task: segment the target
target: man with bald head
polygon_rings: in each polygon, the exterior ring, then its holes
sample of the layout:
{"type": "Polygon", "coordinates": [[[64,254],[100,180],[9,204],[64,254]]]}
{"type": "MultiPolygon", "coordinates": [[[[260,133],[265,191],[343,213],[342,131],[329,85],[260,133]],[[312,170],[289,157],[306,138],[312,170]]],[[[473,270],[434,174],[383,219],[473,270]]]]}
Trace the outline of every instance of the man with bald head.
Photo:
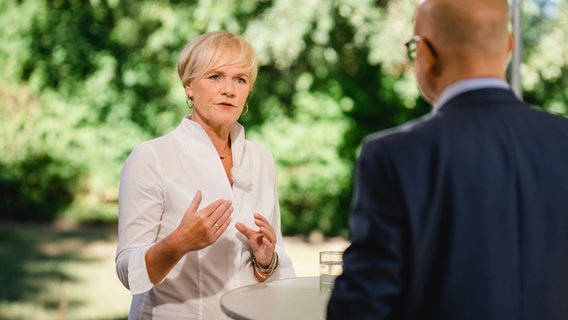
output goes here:
{"type": "Polygon", "coordinates": [[[365,140],[358,163],[350,224],[350,246],[344,254],[344,273],[337,278],[327,309],[327,319],[359,319],[560,320],[568,319],[568,137],[568,120],[530,107],[515,97],[504,78],[506,65],[513,47],[513,39],[508,29],[508,7],[505,0],[427,0],[421,2],[416,10],[414,36],[406,44],[409,56],[413,59],[417,81],[423,97],[434,106],[429,115],[396,128],[376,133],[365,140]]]}

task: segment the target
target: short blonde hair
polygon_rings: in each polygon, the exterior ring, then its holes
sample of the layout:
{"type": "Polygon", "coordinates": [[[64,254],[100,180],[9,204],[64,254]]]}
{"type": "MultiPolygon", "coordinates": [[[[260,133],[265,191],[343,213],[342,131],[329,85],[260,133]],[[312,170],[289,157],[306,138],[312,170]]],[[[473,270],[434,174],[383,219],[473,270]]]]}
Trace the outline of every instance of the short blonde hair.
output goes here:
{"type": "Polygon", "coordinates": [[[242,66],[249,70],[249,83],[251,91],[256,80],[258,72],[258,62],[252,46],[242,37],[229,32],[216,31],[203,34],[196,38],[185,46],[178,59],[178,74],[181,81],[184,86],[189,84],[198,79],[211,70],[222,66],[233,65],[242,66]]]}

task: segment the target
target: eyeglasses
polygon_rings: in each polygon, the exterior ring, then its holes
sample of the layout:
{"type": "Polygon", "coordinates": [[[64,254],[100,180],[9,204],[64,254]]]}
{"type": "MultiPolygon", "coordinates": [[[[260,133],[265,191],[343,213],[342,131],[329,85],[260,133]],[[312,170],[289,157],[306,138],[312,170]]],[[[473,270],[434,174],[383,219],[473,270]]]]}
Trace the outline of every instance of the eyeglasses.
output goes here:
{"type": "Polygon", "coordinates": [[[418,42],[421,40],[421,37],[417,35],[415,35],[408,41],[404,44],[406,48],[407,54],[408,57],[410,61],[413,61],[415,59],[416,55],[416,50],[418,42]]]}
{"type": "Polygon", "coordinates": [[[437,53],[430,41],[427,40],[427,39],[417,35],[414,35],[411,39],[404,44],[406,48],[407,52],[407,55],[410,61],[413,61],[416,57],[416,50],[418,42],[423,41],[434,57],[437,57],[437,53]]]}

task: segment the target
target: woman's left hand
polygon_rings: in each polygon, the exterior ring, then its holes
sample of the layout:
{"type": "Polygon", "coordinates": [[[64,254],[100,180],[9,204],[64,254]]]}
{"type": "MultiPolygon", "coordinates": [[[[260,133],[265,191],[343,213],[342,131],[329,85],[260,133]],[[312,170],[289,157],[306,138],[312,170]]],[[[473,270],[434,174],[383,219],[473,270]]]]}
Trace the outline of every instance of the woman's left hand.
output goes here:
{"type": "Polygon", "coordinates": [[[240,222],[236,222],[235,226],[242,234],[246,236],[250,245],[256,260],[263,266],[268,266],[272,261],[276,243],[276,234],[273,228],[267,219],[260,214],[254,213],[255,223],[259,228],[258,232],[252,229],[240,222]]]}

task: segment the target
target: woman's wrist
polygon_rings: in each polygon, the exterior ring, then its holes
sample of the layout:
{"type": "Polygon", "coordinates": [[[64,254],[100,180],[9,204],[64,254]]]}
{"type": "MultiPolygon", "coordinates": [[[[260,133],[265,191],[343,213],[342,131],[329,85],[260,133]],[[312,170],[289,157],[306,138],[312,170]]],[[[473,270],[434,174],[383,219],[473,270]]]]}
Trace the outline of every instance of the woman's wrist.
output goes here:
{"type": "Polygon", "coordinates": [[[268,269],[275,259],[275,251],[271,256],[271,257],[268,263],[263,263],[257,259],[256,258],[254,255],[254,253],[252,258],[253,259],[253,263],[261,269],[268,269]]]}
{"type": "Polygon", "coordinates": [[[268,266],[264,266],[259,263],[256,259],[253,253],[252,258],[253,271],[256,277],[260,279],[265,280],[269,277],[275,272],[279,265],[279,257],[278,252],[274,251],[272,256],[272,260],[268,266]]]}

